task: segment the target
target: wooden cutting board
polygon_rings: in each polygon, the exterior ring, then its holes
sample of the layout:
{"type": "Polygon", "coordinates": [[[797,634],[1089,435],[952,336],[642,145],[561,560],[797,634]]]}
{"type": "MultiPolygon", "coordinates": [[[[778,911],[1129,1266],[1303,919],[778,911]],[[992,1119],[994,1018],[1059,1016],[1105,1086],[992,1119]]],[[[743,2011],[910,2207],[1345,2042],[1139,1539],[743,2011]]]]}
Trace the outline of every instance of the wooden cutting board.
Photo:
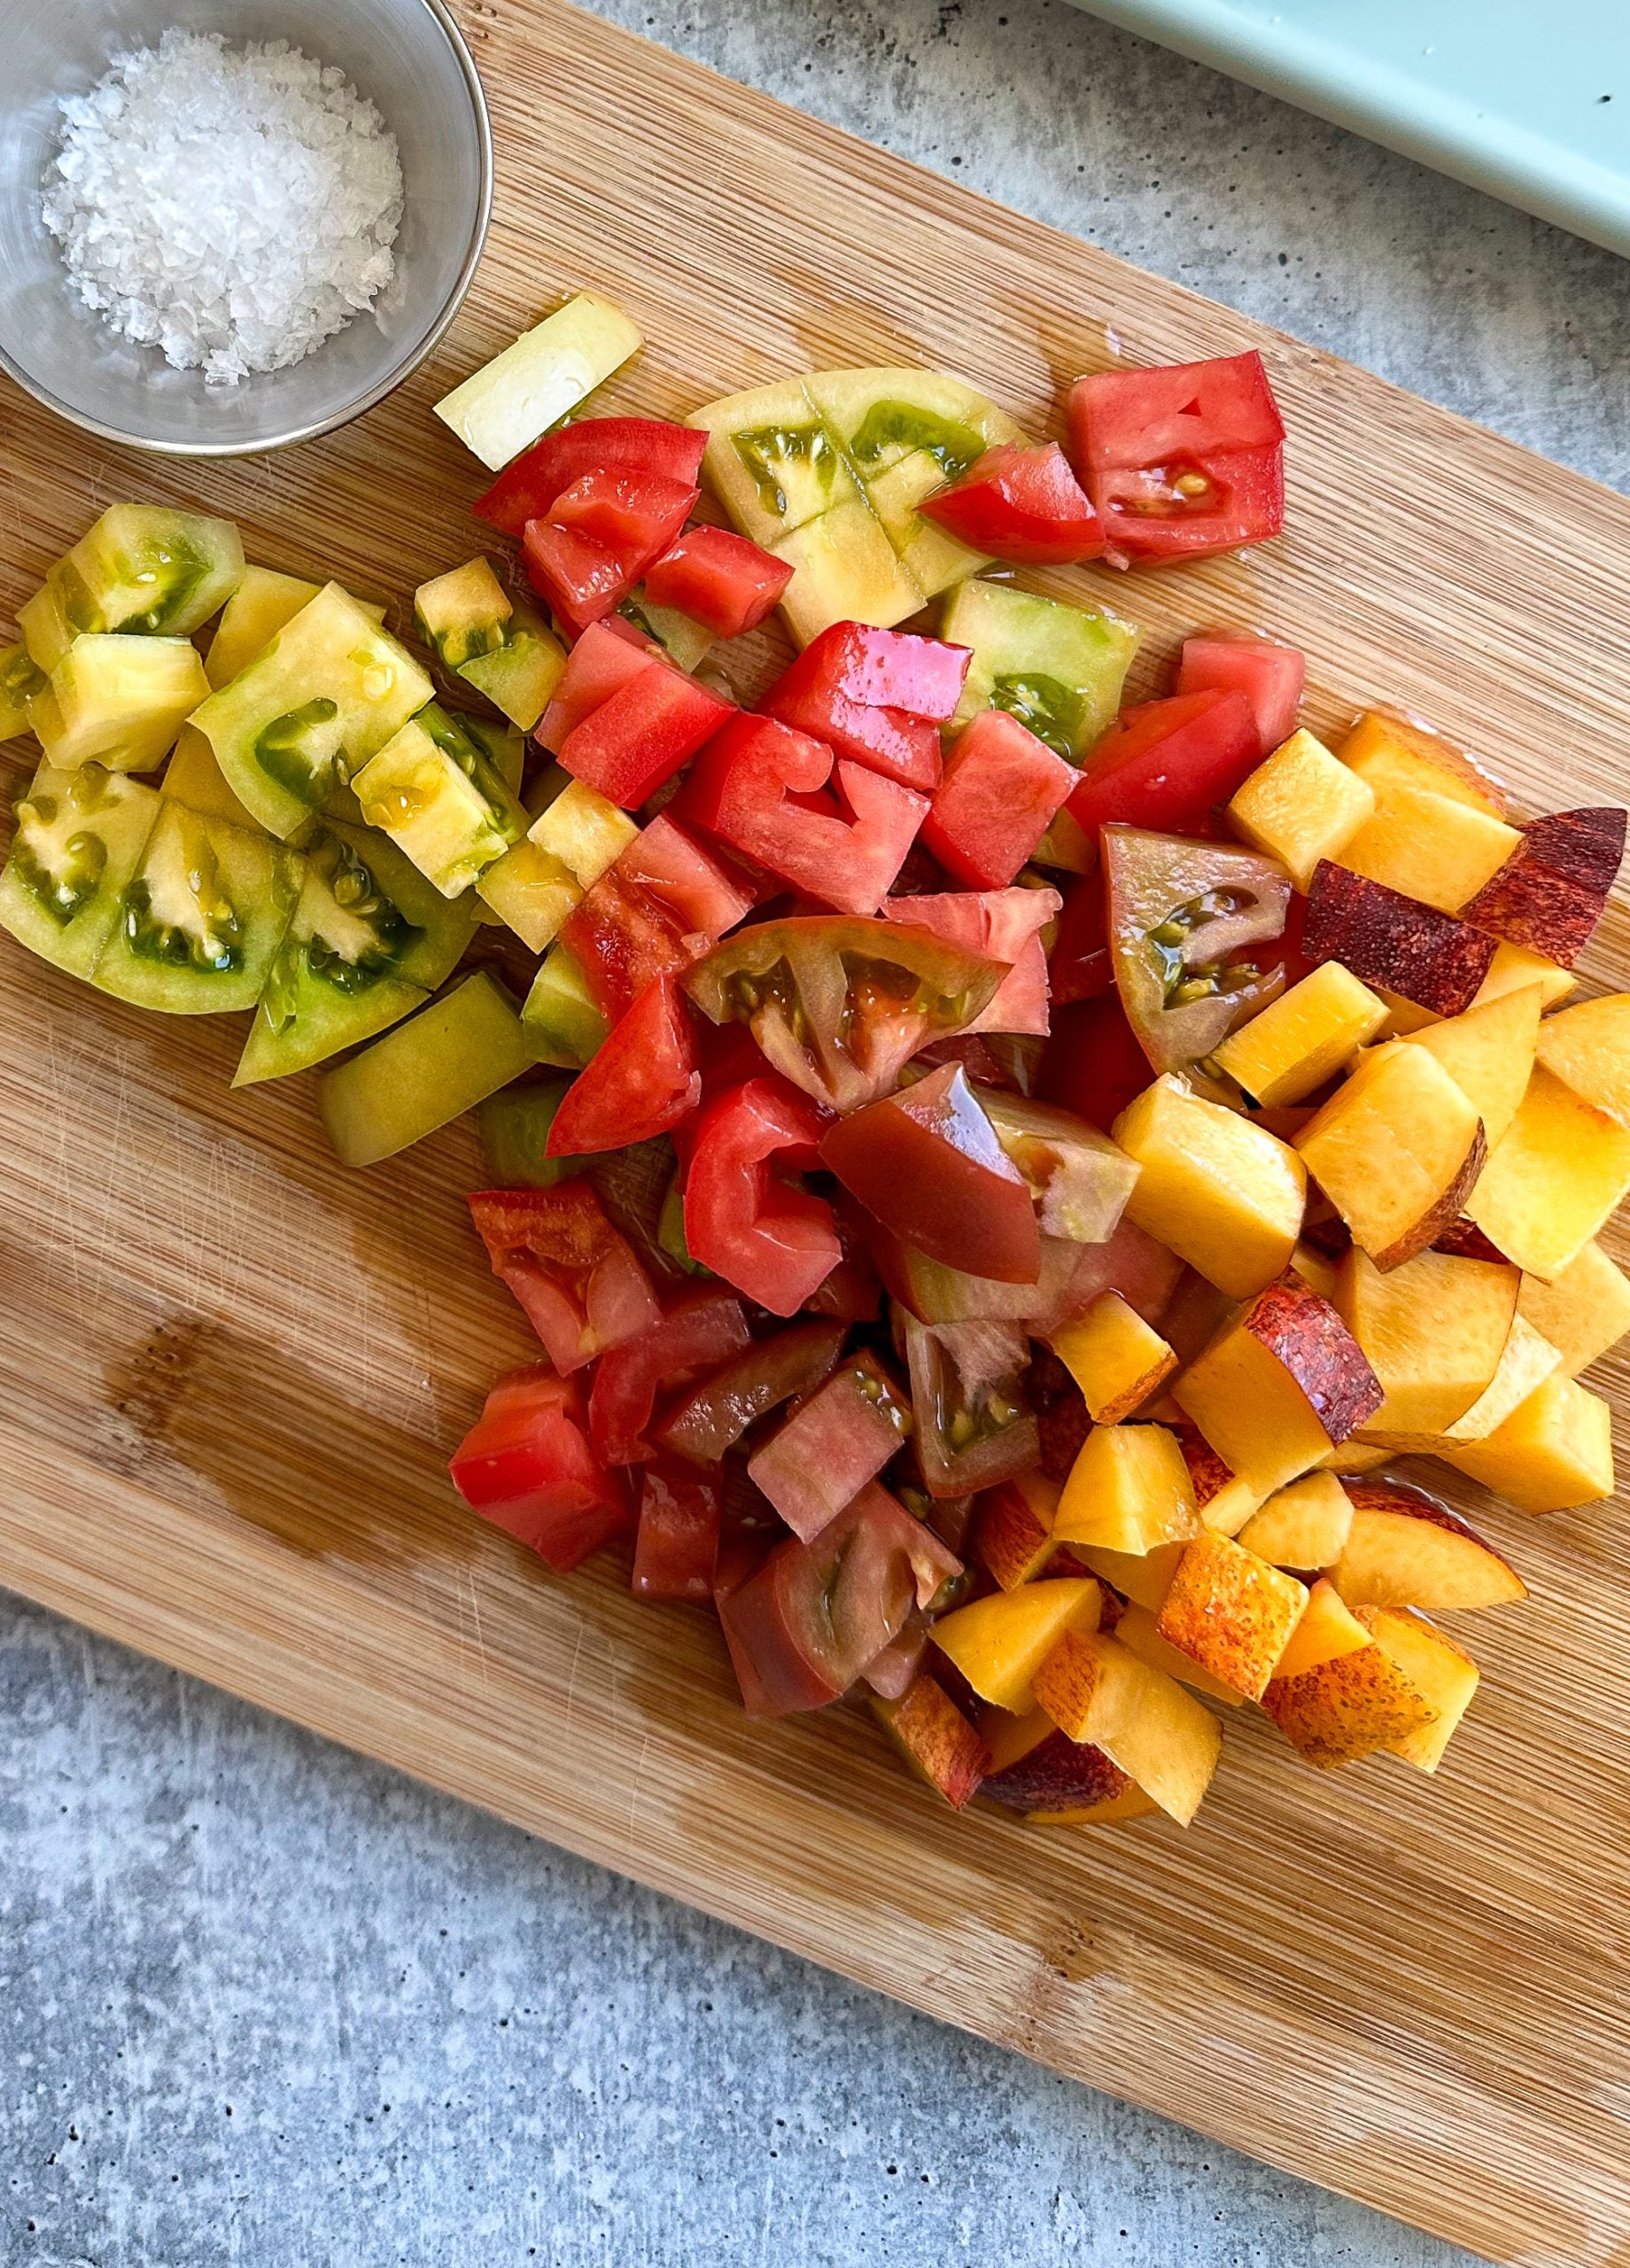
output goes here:
{"type": "MultiPolygon", "coordinates": [[[[703,1618],[633,1605],[611,1565],[563,1581],[458,1507],[442,1466],[495,1371],[528,1355],[526,1331],[478,1257],[460,1198],[480,1177],[467,1124],[370,1173],[345,1174],[325,1153],[308,1078],[232,1096],[240,1021],[144,1017],[60,978],[0,940],[0,1579],[36,1599],[906,2001],[1524,2268],[1630,2268],[1630,1577],[1618,1507],[1537,1522],[1479,1505],[1533,1586],[1530,1607],[1474,1619],[1486,1689],[1437,1783],[1382,1761],[1324,1778],[1300,1764],[1263,1722],[1231,1723],[1217,1785],[1193,1829],[1046,1830],[948,1812],[907,1777],[859,1713],[750,1724],[703,1618]]],[[[1147,627],[1135,689],[1155,688],[1178,636],[1200,622],[1252,625],[1307,645],[1323,725],[1373,695],[1401,700],[1476,746],[1533,808],[1622,794],[1630,703],[1630,504],[1361,374],[547,0],[467,0],[462,10],[494,104],[500,165],[497,227],[471,302],[435,367],[372,416],[322,443],[261,462],[182,470],[99,448],[4,391],[0,614],[9,617],[50,557],[115,497],[169,497],[237,516],[255,556],[392,597],[470,553],[478,470],[428,413],[433,399],[571,285],[594,284],[627,305],[650,341],[615,404],[664,414],[798,368],[895,359],[946,365],[981,383],[1037,432],[1055,428],[1060,385],[1120,349],[1139,361],[1263,348],[1290,425],[1291,533],[1246,560],[1127,581],[1091,569],[1044,579],[1060,594],[1106,593],[1147,627]]],[[[1630,982],[1630,924],[1614,914],[1587,974],[1630,982]]]]}

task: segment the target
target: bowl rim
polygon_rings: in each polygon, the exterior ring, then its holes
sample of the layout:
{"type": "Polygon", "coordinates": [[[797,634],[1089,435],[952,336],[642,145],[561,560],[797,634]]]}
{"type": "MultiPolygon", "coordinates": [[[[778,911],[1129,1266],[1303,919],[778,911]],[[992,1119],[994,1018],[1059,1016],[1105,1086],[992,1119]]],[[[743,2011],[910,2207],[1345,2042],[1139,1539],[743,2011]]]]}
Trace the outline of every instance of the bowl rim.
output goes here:
{"type": "Polygon", "coordinates": [[[489,233],[494,195],[494,151],[489,105],[470,48],[445,0],[413,0],[437,23],[461,71],[470,97],[477,139],[477,207],[466,254],[435,319],[409,354],[358,397],[327,416],[260,438],[236,442],[159,439],[100,421],[70,406],[21,367],[0,339],[0,368],[40,405],[78,429],[114,445],[177,459],[227,459],[264,454],[302,444],[337,431],[379,404],[417,370],[434,351],[458,315],[470,289],[489,233]]]}

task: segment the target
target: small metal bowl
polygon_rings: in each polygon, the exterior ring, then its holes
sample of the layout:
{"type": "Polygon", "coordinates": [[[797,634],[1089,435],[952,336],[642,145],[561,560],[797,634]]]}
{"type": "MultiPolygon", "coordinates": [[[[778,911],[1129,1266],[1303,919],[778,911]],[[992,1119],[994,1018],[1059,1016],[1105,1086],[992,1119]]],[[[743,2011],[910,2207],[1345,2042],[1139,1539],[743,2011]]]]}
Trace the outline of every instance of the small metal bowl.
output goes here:
{"type": "Polygon", "coordinates": [[[48,408],[106,440],[179,456],[227,456],[276,450],[330,431],[376,404],[424,361],[463,301],[485,241],[492,201],[493,146],[485,97],[470,51],[442,0],[0,0],[0,82],[8,122],[0,142],[0,366],[48,408]],[[60,138],[58,96],[89,90],[105,73],[114,54],[151,46],[172,24],[243,42],[283,38],[314,59],[340,66],[359,91],[374,101],[398,142],[404,179],[404,211],[394,248],[396,276],[374,305],[296,365],[224,385],[206,385],[202,371],[174,369],[156,347],[130,344],[81,302],[40,213],[42,184],[60,138]]]}

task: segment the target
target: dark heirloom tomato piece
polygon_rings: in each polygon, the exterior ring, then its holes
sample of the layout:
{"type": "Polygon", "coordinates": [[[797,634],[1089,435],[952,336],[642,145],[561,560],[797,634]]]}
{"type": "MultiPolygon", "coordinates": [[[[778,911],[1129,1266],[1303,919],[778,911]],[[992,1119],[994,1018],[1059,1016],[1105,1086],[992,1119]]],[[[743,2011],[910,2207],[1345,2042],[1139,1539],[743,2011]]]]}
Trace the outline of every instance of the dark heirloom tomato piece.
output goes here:
{"type": "Polygon", "coordinates": [[[1101,556],[1106,547],[1105,532],[1096,511],[1058,444],[999,443],[988,449],[956,480],[922,500],[917,509],[968,546],[1009,563],[1063,564],[1101,556]]]}
{"type": "Polygon", "coordinates": [[[1122,1110],[1151,1083],[1148,1060],[1129,1022],[1117,992],[1106,997],[1062,1006],[1056,1012],[1043,1058],[1036,1088],[1043,1098],[1059,1104],[1108,1134],[1122,1110]]]}
{"type": "Polygon", "coordinates": [[[1114,826],[1104,830],[1103,850],[1111,941],[1117,985],[1127,1018],[1155,1072],[1176,1071],[1207,1058],[1230,1031],[1284,990],[1284,970],[1277,956],[1269,966],[1243,956],[1247,946],[1270,945],[1283,935],[1292,892],[1289,877],[1275,861],[1243,849],[1114,826]]]}
{"type": "Polygon", "coordinates": [[[834,1192],[834,1217],[842,1257],[805,1305],[808,1312],[849,1324],[876,1320],[881,1306],[882,1287],[869,1256],[865,1211],[840,1188],[834,1192]]]}
{"type": "Polygon", "coordinates": [[[1258,728],[1251,705],[1238,691],[1207,691],[1146,703],[1125,710],[1087,754],[1082,781],[1069,797],[1068,814],[1091,838],[1100,827],[1118,823],[1175,832],[1196,832],[1208,826],[1214,808],[1227,803],[1261,759],[1258,728]]]}
{"type": "Polygon", "coordinates": [[[929,1625],[921,1613],[913,1609],[898,1635],[873,1658],[864,1673],[864,1681],[872,1694],[885,1699],[897,1700],[907,1691],[918,1673],[928,1647],[929,1625]]]}
{"type": "Polygon", "coordinates": [[[863,765],[835,757],[830,746],[766,717],[734,715],[702,750],[680,794],[682,814],[741,853],[814,898],[857,915],[872,914],[889,891],[928,810],[927,798],[863,765]]]}
{"type": "Polygon", "coordinates": [[[874,1356],[864,1350],[831,1377],[749,1461],[749,1476],[794,1532],[807,1542],[820,1534],[862,1487],[876,1478],[910,1434],[912,1421],[908,1400],[874,1356]]]}
{"type": "Polygon", "coordinates": [[[1182,1263],[1130,1222],[1124,1219],[1104,1243],[1083,1245],[1053,1236],[1043,1236],[1040,1275],[1033,1285],[1017,1285],[945,1268],[875,1223],[871,1248],[886,1286],[899,1305],[931,1326],[982,1320],[1023,1324],[1034,1336],[1044,1336],[1083,1313],[1103,1289],[1115,1289],[1149,1321],[1156,1320],[1181,1271],[1182,1263]]]}
{"type": "Polygon", "coordinates": [[[1080,1116],[1047,1103],[1005,1091],[980,1087],[977,1095],[1005,1151],[1030,1189],[1042,1233],[1082,1244],[1100,1245],[1115,1232],[1137,1177],[1138,1168],[1107,1136],[1080,1116]]]}
{"type": "Polygon", "coordinates": [[[1051,888],[1012,887],[979,892],[929,893],[886,900],[882,912],[886,920],[926,930],[971,953],[1005,965],[1005,972],[992,999],[960,1029],[963,1035],[995,1034],[1045,1037],[1050,1023],[1046,959],[1040,934],[1060,909],[1060,895],[1051,888]]]}
{"type": "Polygon", "coordinates": [[[1065,892],[1064,904],[1048,965],[1052,1003],[1056,1009],[1077,1002],[1100,998],[1113,991],[1114,978],[1109,944],[1103,877],[1096,873],[1076,882],[1065,892]]]}
{"type": "Polygon", "coordinates": [[[550,431],[503,470],[471,508],[475,515],[511,534],[519,535],[529,520],[546,517],[557,497],[586,473],[609,467],[695,488],[709,437],[703,430],[666,422],[633,417],[608,417],[579,421],[550,431]]]}
{"type": "Polygon", "coordinates": [[[778,1316],[790,1316],[811,1297],[842,1256],[830,1205],[772,1173],[772,1161],[791,1168],[813,1166],[826,1120],[807,1097],[784,1082],[766,1075],[726,1091],[706,1104],[685,1137],[684,1218],[686,1243],[692,1258],[778,1316]]]}
{"type": "Polygon", "coordinates": [[[704,525],[688,529],[645,571],[644,590],[653,604],[679,610],[722,639],[730,639],[754,628],[772,612],[795,570],[744,536],[718,526],[704,525]]]}
{"type": "Polygon", "coordinates": [[[1257,726],[1259,752],[1264,758],[1292,734],[1305,685],[1306,662],[1302,650],[1256,636],[1196,636],[1184,641],[1174,691],[1178,696],[1207,691],[1231,691],[1242,694],[1249,703],[1257,726]]]}
{"type": "Polygon", "coordinates": [[[991,889],[1011,883],[1036,849],[1079,781],[1078,772],[1008,712],[992,708],[980,712],[965,726],[954,742],[921,832],[924,845],[954,878],[974,889],[991,889]]]}
{"type": "Polygon", "coordinates": [[[740,1301],[722,1292],[699,1291],[676,1301],[649,1331],[606,1352],[597,1365],[589,1400],[589,1429],[595,1453],[607,1466],[641,1463],[653,1453],[647,1439],[659,1393],[676,1390],[730,1361],[751,1342],[740,1301]]]}
{"type": "Polygon", "coordinates": [[[722,1506],[719,1484],[689,1465],[659,1460],[643,1468],[631,1584],[634,1595],[641,1598],[706,1602],[712,1599],[721,1534],[722,1506]]]}
{"type": "Polygon", "coordinates": [[[701,1465],[718,1465],[749,1427],[785,1402],[814,1393],[828,1378],[840,1358],[845,1332],[842,1322],[824,1320],[793,1326],[752,1345],[707,1379],[664,1421],[656,1436],[659,1448],[701,1465]]]}
{"type": "Polygon", "coordinates": [[[493,1268],[524,1310],[556,1370],[567,1374],[592,1360],[606,1348],[639,1334],[659,1320],[660,1310],[645,1270],[627,1241],[610,1223],[593,1189],[576,1180],[548,1188],[475,1192],[467,1201],[493,1268]]]}
{"type": "Polygon", "coordinates": [[[929,1328],[907,1314],[904,1323],[911,1379],[916,1457],[927,1488],[936,1497],[959,1497],[981,1491],[1035,1468],[1041,1455],[1037,1419],[1025,1399],[1023,1375],[1031,1358],[1028,1334],[1015,1324],[973,1323],[929,1328]]]}
{"type": "Polygon", "coordinates": [[[757,1571],[718,1600],[720,1622],[748,1709],[754,1715],[773,1715],[820,1707],[839,1697],[902,1633],[915,1608],[925,1608],[961,1571],[961,1563],[885,1490],[867,1484],[811,1542],[791,1537],[774,1548],[757,1571]]]}
{"type": "Polygon", "coordinates": [[[994,998],[1005,971],[998,962],[946,943],[926,929],[881,920],[806,915],[765,922],[738,932],[697,963],[686,975],[686,990],[712,1023],[745,1022],[772,1067],[817,1101],[840,1111],[852,1110],[891,1090],[906,1061],[928,1041],[970,1024],[994,998]]]}
{"type": "Polygon", "coordinates": [[[916,1084],[836,1122],[821,1139],[821,1161],[870,1212],[919,1248],[951,1268],[1005,1281],[1034,1284],[1040,1268],[1040,1238],[1028,1185],[1008,1157],[959,1064],[944,1065],[916,1084]]]}
{"type": "Polygon", "coordinates": [[[1284,522],[1283,423],[1259,353],[1157,369],[1109,370],[1079,379],[1072,391],[1069,408],[1070,457],[1101,521],[1111,548],[1132,560],[1202,555],[1263,540],[1279,533],[1284,522]]]}
{"type": "Polygon", "coordinates": [[[454,1452],[449,1470],[455,1487],[474,1511],[539,1553],[552,1567],[564,1573],[625,1526],[628,1509],[620,1477],[609,1472],[585,1435],[582,1402],[576,1384],[540,1364],[504,1377],[490,1391],[480,1419],[454,1452]]]}
{"type": "Polygon", "coordinates": [[[695,1107],[702,1096],[695,1044],[684,997],[671,976],[662,976],[650,984],[619,1021],[586,1068],[570,1084],[551,1125],[546,1152],[552,1157],[613,1150],[651,1139],[671,1130],[695,1107]]]}
{"type": "Polygon", "coordinates": [[[732,704],[663,660],[649,659],[554,742],[564,769],[625,810],[634,810],[649,799],[735,712],[732,704]]]}

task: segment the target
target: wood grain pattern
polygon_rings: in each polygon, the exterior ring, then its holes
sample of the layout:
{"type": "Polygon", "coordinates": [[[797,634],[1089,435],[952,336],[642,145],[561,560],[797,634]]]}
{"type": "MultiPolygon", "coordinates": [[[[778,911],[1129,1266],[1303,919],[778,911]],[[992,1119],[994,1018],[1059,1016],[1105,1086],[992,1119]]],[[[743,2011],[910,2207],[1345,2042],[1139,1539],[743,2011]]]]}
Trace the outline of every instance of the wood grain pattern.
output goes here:
{"type": "MultiPolygon", "coordinates": [[[[527,1354],[525,1329],[477,1259],[459,1200],[478,1174],[467,1125],[372,1173],[345,1176],[325,1155],[308,1081],[231,1095],[239,1021],[163,1022],[68,984],[0,940],[0,1578],[40,1600],[881,1990],[1525,2268],[1630,2268],[1630,1582],[1618,1507],[1536,1523],[1479,1504],[1533,1586],[1533,1604],[1463,1630],[1486,1666],[1486,1689],[1437,1784],[1379,1762],[1325,1779],[1300,1767],[1265,1726],[1231,1723],[1219,1783],[1194,1828],[1054,1833],[947,1814],[908,1780],[858,1714],[750,1725],[703,1619],[633,1605],[610,1567],[563,1583],[457,1508],[441,1467],[494,1370],[527,1354]]],[[[1317,723],[1381,694],[1464,736],[1533,807],[1622,795],[1630,703],[1630,504],[1348,369],[546,0],[470,0],[462,11],[494,102],[501,171],[497,227],[473,299],[436,366],[361,424],[287,457],[194,470],[118,456],[2,395],[0,614],[102,504],[124,494],[199,501],[241,519],[252,555],[404,600],[416,580],[468,555],[477,470],[427,413],[430,402],[569,285],[591,282],[625,301],[651,342],[615,400],[659,414],[803,366],[899,358],[961,369],[1038,431],[1055,425],[1057,386],[1111,353],[1156,361],[1263,346],[1291,426],[1292,533],[1254,557],[1133,582],[1063,571],[1044,587],[1105,589],[1148,631],[1134,686],[1153,687],[1181,633],[1200,622],[1254,625],[1310,649],[1317,723]]],[[[1630,924],[1615,910],[1587,974],[1630,981],[1630,924]]],[[[1622,1410],[1630,1376],[1602,1366],[1622,1410]]]]}

